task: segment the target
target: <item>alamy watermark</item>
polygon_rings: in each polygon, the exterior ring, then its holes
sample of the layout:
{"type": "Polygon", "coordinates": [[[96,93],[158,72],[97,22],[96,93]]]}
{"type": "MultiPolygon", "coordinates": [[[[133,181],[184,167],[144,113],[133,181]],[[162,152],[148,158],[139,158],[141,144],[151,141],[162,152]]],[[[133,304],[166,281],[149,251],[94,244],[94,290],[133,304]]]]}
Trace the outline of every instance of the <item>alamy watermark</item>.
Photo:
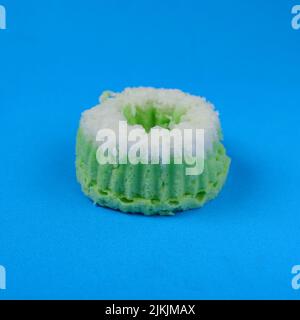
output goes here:
{"type": "Polygon", "coordinates": [[[292,28],[295,30],[300,30],[300,4],[298,5],[294,5],[292,8],[291,13],[294,15],[291,22],[292,28]]]}
{"type": "MultiPolygon", "coordinates": [[[[294,30],[300,30],[300,4],[293,6],[291,11],[292,15],[294,15],[291,21],[291,25],[294,30]]],[[[6,30],[6,8],[2,5],[0,5],[0,29],[4,30],[5,28],[6,30]]]]}
{"type": "Polygon", "coordinates": [[[6,288],[6,268],[5,270],[4,266],[0,265],[0,290],[5,290],[6,288]]]}
{"type": "Polygon", "coordinates": [[[291,271],[294,276],[292,279],[292,288],[295,290],[299,290],[300,288],[300,265],[296,265],[292,267],[292,271],[291,271]]]}
{"type": "Polygon", "coordinates": [[[6,10],[4,6],[2,5],[0,5],[0,29],[4,29],[2,30],[6,29],[6,10]]]}
{"type": "Polygon", "coordinates": [[[204,129],[183,129],[175,128],[171,130],[163,128],[152,128],[148,134],[144,128],[132,128],[128,130],[127,121],[119,121],[118,134],[112,129],[108,128],[99,130],[96,137],[96,141],[100,143],[96,154],[97,160],[100,165],[109,164],[160,164],[164,165],[172,163],[186,165],[185,171],[186,175],[200,175],[204,169],[204,129]]]}

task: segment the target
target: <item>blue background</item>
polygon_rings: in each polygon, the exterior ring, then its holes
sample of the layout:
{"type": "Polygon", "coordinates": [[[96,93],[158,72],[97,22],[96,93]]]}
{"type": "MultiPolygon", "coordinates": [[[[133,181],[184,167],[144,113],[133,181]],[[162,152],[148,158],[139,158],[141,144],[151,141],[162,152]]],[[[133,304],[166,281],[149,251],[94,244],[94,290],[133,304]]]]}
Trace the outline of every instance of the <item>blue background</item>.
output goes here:
{"type": "Polygon", "coordinates": [[[115,1],[75,1],[1,0],[7,11],[7,30],[0,30],[0,106],[1,110],[0,187],[0,262],[7,269],[7,290],[0,290],[0,299],[16,298],[153,299],[235,299],[300,298],[300,292],[292,289],[292,265],[300,264],[299,159],[300,32],[291,28],[291,8],[300,1],[253,1],[162,1],[115,1]],[[125,87],[141,85],[179,89],[206,97],[215,104],[220,113],[225,136],[225,145],[233,161],[227,183],[219,197],[200,210],[193,210],[171,217],[149,217],[125,214],[94,206],[82,193],[75,177],[74,163],[75,136],[81,112],[97,103],[98,96],[105,89],[120,91],[125,87]]]}

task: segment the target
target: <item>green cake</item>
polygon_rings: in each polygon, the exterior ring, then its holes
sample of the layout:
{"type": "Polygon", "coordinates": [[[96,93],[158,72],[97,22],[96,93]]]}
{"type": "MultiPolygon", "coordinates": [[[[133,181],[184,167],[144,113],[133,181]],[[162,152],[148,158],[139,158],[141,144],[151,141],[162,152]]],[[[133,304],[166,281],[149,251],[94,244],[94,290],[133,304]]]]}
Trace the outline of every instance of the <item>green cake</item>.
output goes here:
{"type": "MultiPolygon", "coordinates": [[[[175,212],[203,206],[207,201],[217,196],[226,179],[230,164],[230,160],[222,143],[222,134],[218,115],[213,106],[204,99],[184,93],[180,90],[145,88],[128,88],[120,93],[105,92],[101,97],[100,102],[96,107],[83,112],[77,136],[76,151],[76,167],[77,177],[84,193],[98,205],[120,210],[124,212],[141,213],[147,215],[171,215],[175,212]],[[195,174],[189,174],[187,168],[191,168],[191,163],[184,158],[182,162],[178,161],[181,147],[174,141],[157,149],[156,161],[151,162],[153,152],[151,140],[154,129],[161,129],[165,132],[177,130],[192,130],[201,129],[203,133],[201,155],[194,158],[203,160],[201,170],[195,174]],[[130,137],[131,133],[144,133],[143,136],[149,143],[136,153],[136,162],[130,162],[127,151],[132,152],[134,145],[129,141],[123,150],[123,158],[120,157],[123,134],[120,130],[120,123],[125,123],[130,137]],[[115,132],[117,138],[115,142],[115,148],[107,149],[105,154],[102,144],[104,140],[98,135],[101,130],[107,133],[115,132]],[[167,159],[168,154],[170,162],[164,164],[162,159],[167,159]],[[146,155],[141,155],[141,150],[146,151],[146,155]],[[170,150],[166,150],[166,146],[170,146],[170,150]]],[[[197,149],[197,142],[191,135],[189,140],[184,136],[182,149],[190,142],[189,155],[194,155],[197,149]]]]}

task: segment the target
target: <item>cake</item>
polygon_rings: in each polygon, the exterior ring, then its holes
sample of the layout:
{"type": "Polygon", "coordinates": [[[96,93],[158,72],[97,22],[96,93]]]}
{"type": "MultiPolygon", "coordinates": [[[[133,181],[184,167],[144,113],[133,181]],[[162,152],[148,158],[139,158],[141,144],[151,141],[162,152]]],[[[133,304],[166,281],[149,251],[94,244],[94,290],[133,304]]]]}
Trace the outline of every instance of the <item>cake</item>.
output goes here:
{"type": "Polygon", "coordinates": [[[176,212],[203,206],[206,202],[216,197],[223,186],[227,176],[230,164],[230,160],[222,143],[222,133],[218,114],[215,110],[214,106],[203,98],[185,93],[179,90],[171,89],[139,88],[127,88],[120,93],[107,91],[102,94],[98,105],[83,112],[77,134],[76,151],[76,173],[83,192],[96,204],[125,212],[140,213],[147,215],[172,215],[176,212]],[[180,163],[179,158],[182,145],[170,142],[163,147],[156,148],[156,159],[152,150],[151,135],[156,129],[166,133],[178,130],[189,132],[203,132],[203,139],[195,142],[194,134],[190,135],[183,143],[189,142],[188,155],[193,156],[197,147],[203,151],[200,155],[195,155],[194,159],[199,161],[199,171],[191,175],[191,163],[187,161],[188,157],[180,163]],[[121,145],[122,140],[131,136],[143,137],[147,144],[136,153],[136,161],[129,161],[128,152],[138,149],[131,141],[127,141],[127,145],[121,145]],[[109,150],[109,143],[103,139],[104,135],[115,133],[116,139],[111,139],[110,144],[115,143],[109,150]],[[169,155],[170,163],[163,163],[163,159],[169,155]],[[125,123],[128,137],[120,130],[124,128],[125,123]],[[141,150],[148,151],[141,156],[141,150]],[[106,142],[106,152],[103,146],[106,142]],[[149,161],[155,157],[156,161],[149,161]],[[123,156],[118,158],[122,151],[123,156]]]}

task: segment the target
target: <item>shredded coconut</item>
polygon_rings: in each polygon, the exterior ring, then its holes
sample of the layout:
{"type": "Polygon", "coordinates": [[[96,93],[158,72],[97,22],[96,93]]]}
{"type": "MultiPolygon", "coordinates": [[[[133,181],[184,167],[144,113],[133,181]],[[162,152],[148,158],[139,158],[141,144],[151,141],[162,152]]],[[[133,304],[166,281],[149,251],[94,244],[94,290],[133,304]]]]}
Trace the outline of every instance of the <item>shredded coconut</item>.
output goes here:
{"type": "MultiPolygon", "coordinates": [[[[156,109],[161,109],[174,107],[185,111],[178,124],[171,124],[170,129],[176,128],[181,129],[204,129],[205,133],[205,150],[208,151],[212,149],[214,142],[219,140],[220,125],[218,113],[214,108],[215,107],[204,98],[188,94],[176,89],[159,89],[148,87],[140,87],[136,88],[126,88],[122,93],[115,93],[110,91],[106,91],[101,95],[99,104],[88,110],[83,112],[80,125],[84,133],[96,142],[96,138],[97,132],[101,129],[112,129],[118,136],[119,121],[127,121],[123,113],[125,106],[130,106],[134,115],[136,105],[141,108],[146,107],[149,102],[153,103],[156,109]]],[[[132,125],[128,125],[128,132],[134,128],[143,128],[140,124],[132,125]]]]}

